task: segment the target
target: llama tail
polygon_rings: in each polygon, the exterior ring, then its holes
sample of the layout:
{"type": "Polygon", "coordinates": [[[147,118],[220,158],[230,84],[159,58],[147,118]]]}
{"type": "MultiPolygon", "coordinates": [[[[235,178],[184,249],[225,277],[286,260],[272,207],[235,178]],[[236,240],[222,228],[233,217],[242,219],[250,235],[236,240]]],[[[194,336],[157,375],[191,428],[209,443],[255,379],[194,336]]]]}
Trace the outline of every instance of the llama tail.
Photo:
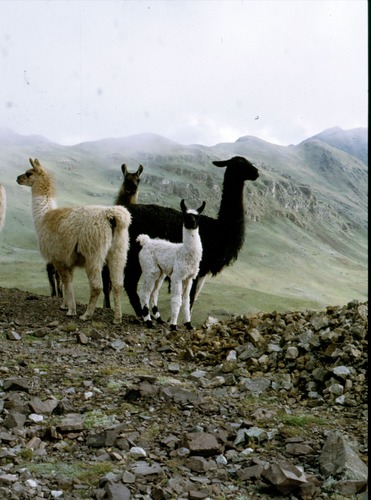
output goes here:
{"type": "Polygon", "coordinates": [[[110,250],[111,255],[115,255],[117,258],[124,259],[124,266],[126,263],[127,254],[129,247],[129,234],[128,229],[131,222],[131,216],[128,210],[122,206],[113,206],[106,209],[106,215],[110,224],[112,232],[112,240],[110,250]]]}
{"type": "Polygon", "coordinates": [[[151,238],[148,235],[144,234],[140,234],[136,239],[137,242],[142,246],[143,246],[150,241],[151,238]]]}
{"type": "Polygon", "coordinates": [[[114,232],[116,228],[120,232],[127,230],[131,222],[131,216],[129,212],[125,207],[121,206],[108,207],[106,211],[107,217],[109,221],[113,231],[114,232]]]}

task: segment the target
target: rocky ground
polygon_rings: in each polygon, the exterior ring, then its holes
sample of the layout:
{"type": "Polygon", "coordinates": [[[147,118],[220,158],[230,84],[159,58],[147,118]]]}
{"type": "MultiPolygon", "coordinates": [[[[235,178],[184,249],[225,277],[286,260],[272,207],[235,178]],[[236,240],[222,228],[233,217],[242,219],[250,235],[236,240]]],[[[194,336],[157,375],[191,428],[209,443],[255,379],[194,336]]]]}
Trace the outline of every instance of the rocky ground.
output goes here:
{"type": "MultiPolygon", "coordinates": [[[[299,311],[280,314],[275,312],[236,317],[221,321],[210,318],[202,328],[189,332],[181,329],[171,333],[163,325],[148,331],[134,316],[125,316],[121,326],[112,325],[112,312],[98,308],[91,322],[68,318],[58,308],[58,300],[0,287],[0,498],[9,499],[210,499],[278,499],[367,498],[367,387],[368,303],[351,302],[344,306],[330,306],[324,311],[299,311]]],[[[78,314],[86,308],[78,305],[78,314]]]]}

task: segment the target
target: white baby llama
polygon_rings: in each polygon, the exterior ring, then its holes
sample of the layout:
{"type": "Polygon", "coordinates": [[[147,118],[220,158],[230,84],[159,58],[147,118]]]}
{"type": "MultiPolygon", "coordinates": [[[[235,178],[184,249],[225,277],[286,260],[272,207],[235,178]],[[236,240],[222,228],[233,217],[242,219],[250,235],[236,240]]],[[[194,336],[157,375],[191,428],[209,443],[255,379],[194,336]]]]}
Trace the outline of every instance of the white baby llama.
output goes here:
{"type": "Polygon", "coordinates": [[[52,178],[41,166],[38,160],[30,160],[32,168],[17,177],[18,184],[31,187],[33,217],[41,254],[48,262],[52,263],[60,276],[64,287],[64,297],[61,309],[68,309],[67,315],[72,316],[76,314],[76,307],[72,285],[74,267],[85,267],[90,287],[90,299],[85,313],[81,316],[81,320],[87,320],[92,316],[100,293],[102,289],[102,279],[101,274],[104,263],[108,266],[112,280],[112,286],[114,298],[114,323],[120,323],[122,318],[121,305],[121,296],[123,284],[123,272],[126,262],[129,243],[128,230],[131,220],[131,216],[125,207],[117,206],[106,207],[95,205],[66,208],[58,208],[55,199],[55,190],[52,178]]]}
{"type": "Polygon", "coordinates": [[[174,243],[161,239],[151,239],[148,235],[142,234],[138,236],[136,240],[142,247],[139,253],[139,259],[142,270],[142,281],[138,292],[141,303],[143,317],[148,327],[153,327],[150,312],[151,308],[156,320],[162,322],[157,306],[159,290],[166,276],[171,277],[171,313],[170,330],[176,330],[179,312],[182,305],[186,329],[192,330],[190,304],[190,292],[193,279],[197,276],[202,255],[202,246],[199,234],[199,217],[205,207],[205,201],[199,209],[187,209],[183,199],[180,204],[183,217],[183,243],[174,243]]]}

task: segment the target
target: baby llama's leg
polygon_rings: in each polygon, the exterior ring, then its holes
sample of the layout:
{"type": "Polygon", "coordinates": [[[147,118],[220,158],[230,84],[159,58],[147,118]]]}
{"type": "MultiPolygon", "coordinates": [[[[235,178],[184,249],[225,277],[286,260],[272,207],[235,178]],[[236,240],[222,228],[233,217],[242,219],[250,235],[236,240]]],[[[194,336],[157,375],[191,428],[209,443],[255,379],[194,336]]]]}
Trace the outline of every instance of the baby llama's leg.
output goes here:
{"type": "Polygon", "coordinates": [[[64,287],[63,300],[62,304],[60,308],[63,310],[67,310],[67,316],[72,316],[76,315],[76,306],[75,302],[73,289],[72,285],[73,277],[73,270],[61,264],[55,265],[55,266],[59,274],[64,287]]]}
{"type": "Polygon", "coordinates": [[[182,302],[182,280],[178,278],[173,274],[171,278],[171,314],[170,329],[174,332],[177,328],[177,321],[180,309],[182,302]]]}
{"type": "Polygon", "coordinates": [[[163,282],[166,276],[165,274],[161,273],[157,280],[156,281],[152,292],[150,298],[150,307],[152,311],[152,313],[157,322],[157,323],[162,324],[164,323],[161,317],[160,313],[158,309],[158,300],[159,292],[161,288],[163,282]]]}
{"type": "Polygon", "coordinates": [[[192,330],[193,328],[191,321],[190,298],[190,293],[193,281],[192,278],[189,278],[185,280],[184,279],[183,284],[182,307],[185,324],[185,326],[188,330],[192,330]]]}
{"type": "Polygon", "coordinates": [[[101,271],[103,266],[103,262],[98,262],[94,259],[86,259],[85,266],[86,273],[89,281],[90,289],[90,297],[88,305],[86,311],[79,319],[85,320],[89,319],[93,315],[97,302],[98,298],[103,287],[102,280],[101,271]]]}
{"type": "Polygon", "coordinates": [[[150,313],[150,298],[154,288],[155,284],[159,277],[161,271],[148,271],[144,268],[142,271],[142,279],[139,285],[138,295],[139,295],[142,311],[142,316],[148,328],[152,328],[153,325],[150,313]]]}

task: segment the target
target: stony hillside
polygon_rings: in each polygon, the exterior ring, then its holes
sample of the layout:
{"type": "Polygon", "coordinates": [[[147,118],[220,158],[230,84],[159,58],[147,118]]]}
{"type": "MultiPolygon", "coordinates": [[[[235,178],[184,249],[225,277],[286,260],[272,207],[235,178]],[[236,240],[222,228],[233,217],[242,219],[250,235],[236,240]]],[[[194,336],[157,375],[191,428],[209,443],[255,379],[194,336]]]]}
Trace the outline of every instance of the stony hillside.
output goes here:
{"type": "MultiPolygon", "coordinates": [[[[321,311],[301,311],[260,313],[227,318],[222,322],[210,317],[198,330],[170,332],[163,326],[150,330],[132,316],[125,316],[122,326],[112,325],[111,311],[98,309],[90,322],[67,318],[54,299],[12,289],[0,288],[0,498],[12,500],[45,499],[198,499],[326,499],[366,499],[368,452],[367,419],[367,391],[368,303],[353,301],[344,306],[332,305],[321,311]]],[[[78,314],[85,308],[78,304],[78,314]]]]}

